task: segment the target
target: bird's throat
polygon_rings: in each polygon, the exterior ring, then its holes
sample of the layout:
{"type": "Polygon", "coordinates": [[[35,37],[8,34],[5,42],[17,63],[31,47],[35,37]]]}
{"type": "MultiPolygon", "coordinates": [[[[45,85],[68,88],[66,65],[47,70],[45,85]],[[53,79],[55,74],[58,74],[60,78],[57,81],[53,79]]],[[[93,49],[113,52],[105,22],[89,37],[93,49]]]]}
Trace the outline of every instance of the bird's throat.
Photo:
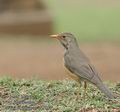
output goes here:
{"type": "Polygon", "coordinates": [[[77,43],[78,42],[73,42],[69,43],[67,50],[70,51],[72,51],[74,54],[74,52],[78,52],[79,51],[79,47],[77,43]]]}

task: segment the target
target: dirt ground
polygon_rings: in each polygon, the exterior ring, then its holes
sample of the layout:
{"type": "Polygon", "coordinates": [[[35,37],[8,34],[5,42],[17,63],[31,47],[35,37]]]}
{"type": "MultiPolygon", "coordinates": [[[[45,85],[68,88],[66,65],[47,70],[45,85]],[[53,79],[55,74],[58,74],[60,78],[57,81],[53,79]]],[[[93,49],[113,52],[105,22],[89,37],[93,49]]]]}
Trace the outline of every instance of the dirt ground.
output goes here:
{"type": "MultiPolygon", "coordinates": [[[[15,78],[37,78],[47,80],[59,79],[63,79],[68,78],[64,70],[63,63],[63,49],[58,42],[52,43],[45,42],[41,42],[41,40],[36,41],[30,40],[24,40],[26,41],[14,39],[9,41],[6,39],[1,39],[0,42],[0,76],[9,75],[15,78]]],[[[101,42],[97,43],[88,43],[80,44],[81,49],[85,52],[86,55],[90,58],[92,63],[94,64],[98,71],[100,71],[102,79],[107,80],[116,81],[120,81],[120,44],[118,43],[104,43],[101,42]]]]}

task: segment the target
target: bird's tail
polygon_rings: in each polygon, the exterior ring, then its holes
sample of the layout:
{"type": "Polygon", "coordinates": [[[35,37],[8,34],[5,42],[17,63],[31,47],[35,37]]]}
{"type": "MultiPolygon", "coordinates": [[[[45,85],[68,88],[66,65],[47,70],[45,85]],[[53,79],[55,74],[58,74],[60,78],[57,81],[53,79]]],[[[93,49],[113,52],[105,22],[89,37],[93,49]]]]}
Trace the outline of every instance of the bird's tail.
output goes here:
{"type": "Polygon", "coordinates": [[[112,99],[116,98],[115,97],[115,96],[108,88],[105,84],[102,83],[104,82],[100,82],[100,83],[96,85],[101,91],[102,92],[109,98],[112,99]]]}

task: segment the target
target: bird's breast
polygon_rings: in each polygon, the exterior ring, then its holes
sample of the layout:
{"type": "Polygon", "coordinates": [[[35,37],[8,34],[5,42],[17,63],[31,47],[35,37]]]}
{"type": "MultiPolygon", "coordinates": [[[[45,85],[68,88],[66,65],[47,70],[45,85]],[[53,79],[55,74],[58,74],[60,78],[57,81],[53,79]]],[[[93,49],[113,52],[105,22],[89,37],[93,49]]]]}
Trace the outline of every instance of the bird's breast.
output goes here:
{"type": "Polygon", "coordinates": [[[70,71],[65,67],[63,68],[65,68],[65,72],[68,76],[69,78],[78,82],[80,82],[80,77],[79,77],[70,71]]]}
{"type": "Polygon", "coordinates": [[[75,74],[70,71],[65,65],[65,60],[63,58],[64,64],[64,68],[65,72],[69,78],[78,82],[80,82],[80,77],[79,77],[75,74]]]}

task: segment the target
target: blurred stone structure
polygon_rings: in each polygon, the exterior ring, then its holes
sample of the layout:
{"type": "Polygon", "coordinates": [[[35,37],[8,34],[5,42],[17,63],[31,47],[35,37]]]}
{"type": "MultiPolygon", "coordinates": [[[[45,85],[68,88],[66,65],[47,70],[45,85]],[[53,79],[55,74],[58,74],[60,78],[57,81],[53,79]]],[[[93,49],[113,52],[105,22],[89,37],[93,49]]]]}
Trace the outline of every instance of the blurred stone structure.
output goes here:
{"type": "Polygon", "coordinates": [[[52,18],[48,12],[47,7],[46,9],[44,2],[43,4],[42,0],[0,0],[0,33],[4,34],[25,34],[42,35],[46,35],[51,34],[53,29],[52,28],[52,18]]]}

